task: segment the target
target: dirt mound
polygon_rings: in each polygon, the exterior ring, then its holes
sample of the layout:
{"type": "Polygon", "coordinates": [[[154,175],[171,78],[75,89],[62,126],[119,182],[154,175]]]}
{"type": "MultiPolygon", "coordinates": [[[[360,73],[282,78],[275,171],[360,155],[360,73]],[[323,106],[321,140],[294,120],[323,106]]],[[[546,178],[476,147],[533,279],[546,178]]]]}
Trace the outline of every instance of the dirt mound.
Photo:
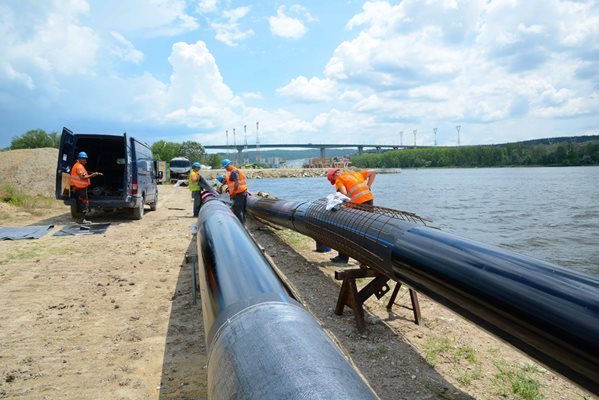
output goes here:
{"type": "Polygon", "coordinates": [[[54,196],[55,190],[55,183],[56,169],[58,154],[58,149],[52,148],[40,148],[36,149],[27,149],[13,150],[0,153],[0,180],[7,182],[16,186],[19,190],[31,195],[54,196]]]}

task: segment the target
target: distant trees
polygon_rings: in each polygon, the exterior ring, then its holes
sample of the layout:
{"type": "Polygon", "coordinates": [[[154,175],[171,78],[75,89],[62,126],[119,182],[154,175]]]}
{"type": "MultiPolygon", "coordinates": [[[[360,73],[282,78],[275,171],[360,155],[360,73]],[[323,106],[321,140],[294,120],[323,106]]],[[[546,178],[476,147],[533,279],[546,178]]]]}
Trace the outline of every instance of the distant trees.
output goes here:
{"type": "Polygon", "coordinates": [[[205,164],[206,164],[206,154],[205,150],[203,146],[197,142],[191,141],[186,141],[181,144],[181,156],[185,157],[190,160],[191,163],[195,162],[199,162],[205,164]]]}
{"type": "MultiPolygon", "coordinates": [[[[190,160],[190,162],[199,162],[203,164],[207,164],[209,159],[204,148],[200,143],[192,141],[186,141],[182,143],[168,142],[161,140],[154,143],[151,147],[154,157],[153,159],[169,161],[176,157],[184,157],[190,160]]],[[[220,164],[220,157],[218,161],[220,164]]]]}
{"type": "Polygon", "coordinates": [[[207,165],[211,166],[212,168],[217,169],[221,168],[221,163],[222,159],[218,154],[214,153],[209,156],[207,161],[207,165]]]}
{"type": "Polygon", "coordinates": [[[37,129],[33,130],[30,130],[20,136],[14,137],[11,142],[10,148],[11,150],[20,149],[43,148],[48,147],[58,148],[60,143],[60,136],[55,132],[47,133],[41,129],[37,129]]]}
{"type": "Polygon", "coordinates": [[[151,149],[155,160],[164,160],[168,162],[173,158],[181,156],[181,144],[172,142],[168,142],[161,140],[152,144],[151,149]]]}
{"type": "Polygon", "coordinates": [[[412,168],[435,167],[492,167],[515,166],[564,166],[587,165],[599,165],[599,140],[584,142],[566,142],[551,144],[543,144],[529,145],[515,143],[503,145],[485,146],[437,147],[389,151],[381,154],[368,153],[351,157],[352,164],[357,167],[370,168],[412,168]]]}

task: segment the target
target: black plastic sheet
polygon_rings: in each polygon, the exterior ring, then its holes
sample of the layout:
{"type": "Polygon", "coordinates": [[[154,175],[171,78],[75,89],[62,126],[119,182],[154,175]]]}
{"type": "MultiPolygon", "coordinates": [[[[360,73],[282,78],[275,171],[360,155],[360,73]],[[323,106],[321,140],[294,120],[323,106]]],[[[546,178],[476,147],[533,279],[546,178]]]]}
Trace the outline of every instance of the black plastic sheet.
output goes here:
{"type": "Polygon", "coordinates": [[[40,226],[9,227],[0,227],[0,240],[11,240],[34,239],[38,239],[46,235],[49,231],[53,229],[54,225],[42,225],[40,226]]]}

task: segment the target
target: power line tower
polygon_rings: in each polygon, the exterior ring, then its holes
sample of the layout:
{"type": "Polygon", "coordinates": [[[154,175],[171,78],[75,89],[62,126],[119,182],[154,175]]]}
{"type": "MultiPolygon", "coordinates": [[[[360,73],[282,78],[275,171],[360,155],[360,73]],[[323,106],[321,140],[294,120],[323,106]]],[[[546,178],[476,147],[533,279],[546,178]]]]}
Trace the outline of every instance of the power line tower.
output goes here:
{"type": "Polygon", "coordinates": [[[228,130],[226,130],[226,142],[227,150],[228,150],[229,141],[228,137],[229,139],[228,134],[228,130]]]}
{"type": "Polygon", "coordinates": [[[245,152],[244,163],[247,164],[249,163],[249,159],[247,143],[247,125],[244,125],[244,150],[245,152]]]}
{"type": "Polygon", "coordinates": [[[417,131],[418,130],[413,130],[414,140],[414,148],[416,147],[417,143],[416,139],[417,131]]]}
{"type": "Polygon", "coordinates": [[[259,122],[260,121],[256,122],[256,163],[259,163],[260,161],[260,150],[259,131],[259,122]]]}
{"type": "Polygon", "coordinates": [[[437,128],[433,128],[434,134],[434,145],[437,146],[437,128]]]}
{"type": "MultiPolygon", "coordinates": [[[[234,151],[236,151],[236,141],[235,128],[233,128],[233,141],[234,151]]],[[[239,164],[239,152],[235,153],[235,161],[238,166],[239,164]]]]}
{"type": "Polygon", "coordinates": [[[403,133],[405,132],[401,131],[400,132],[400,146],[403,146],[403,133]]]}
{"type": "Polygon", "coordinates": [[[457,145],[460,146],[460,133],[461,125],[457,125],[456,127],[457,133],[457,145]]]}

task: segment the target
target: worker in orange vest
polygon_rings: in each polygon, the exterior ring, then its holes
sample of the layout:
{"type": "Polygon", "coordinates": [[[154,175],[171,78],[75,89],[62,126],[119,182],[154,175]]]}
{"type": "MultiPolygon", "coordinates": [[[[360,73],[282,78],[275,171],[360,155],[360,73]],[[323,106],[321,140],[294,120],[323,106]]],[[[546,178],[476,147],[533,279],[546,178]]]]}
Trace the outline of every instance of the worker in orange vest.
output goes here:
{"type": "MultiPolygon", "coordinates": [[[[343,171],[338,168],[328,170],[327,177],[330,183],[335,186],[337,191],[350,198],[352,203],[366,205],[373,205],[374,197],[370,189],[377,173],[372,170],[350,171],[343,171]]],[[[349,256],[339,253],[336,257],[332,258],[331,261],[344,264],[348,263],[349,256]]]]}
{"type": "Polygon", "coordinates": [[[229,193],[228,186],[227,178],[222,175],[218,175],[217,177],[217,181],[218,183],[216,188],[217,192],[221,194],[225,193],[229,193]]]}
{"type": "Polygon", "coordinates": [[[230,159],[224,159],[222,162],[222,167],[228,171],[228,175],[226,181],[228,185],[229,195],[232,201],[233,201],[232,210],[242,224],[245,224],[246,216],[245,218],[247,201],[247,185],[243,173],[231,163],[230,159]]]}
{"type": "Polygon", "coordinates": [[[71,170],[70,185],[74,187],[76,203],[76,216],[74,216],[76,222],[80,224],[89,224],[92,222],[85,219],[86,213],[90,211],[88,205],[89,203],[87,193],[87,188],[90,184],[90,178],[104,175],[100,172],[88,173],[85,167],[87,163],[88,155],[83,151],[78,153],[77,161],[73,166],[71,170]]]}

